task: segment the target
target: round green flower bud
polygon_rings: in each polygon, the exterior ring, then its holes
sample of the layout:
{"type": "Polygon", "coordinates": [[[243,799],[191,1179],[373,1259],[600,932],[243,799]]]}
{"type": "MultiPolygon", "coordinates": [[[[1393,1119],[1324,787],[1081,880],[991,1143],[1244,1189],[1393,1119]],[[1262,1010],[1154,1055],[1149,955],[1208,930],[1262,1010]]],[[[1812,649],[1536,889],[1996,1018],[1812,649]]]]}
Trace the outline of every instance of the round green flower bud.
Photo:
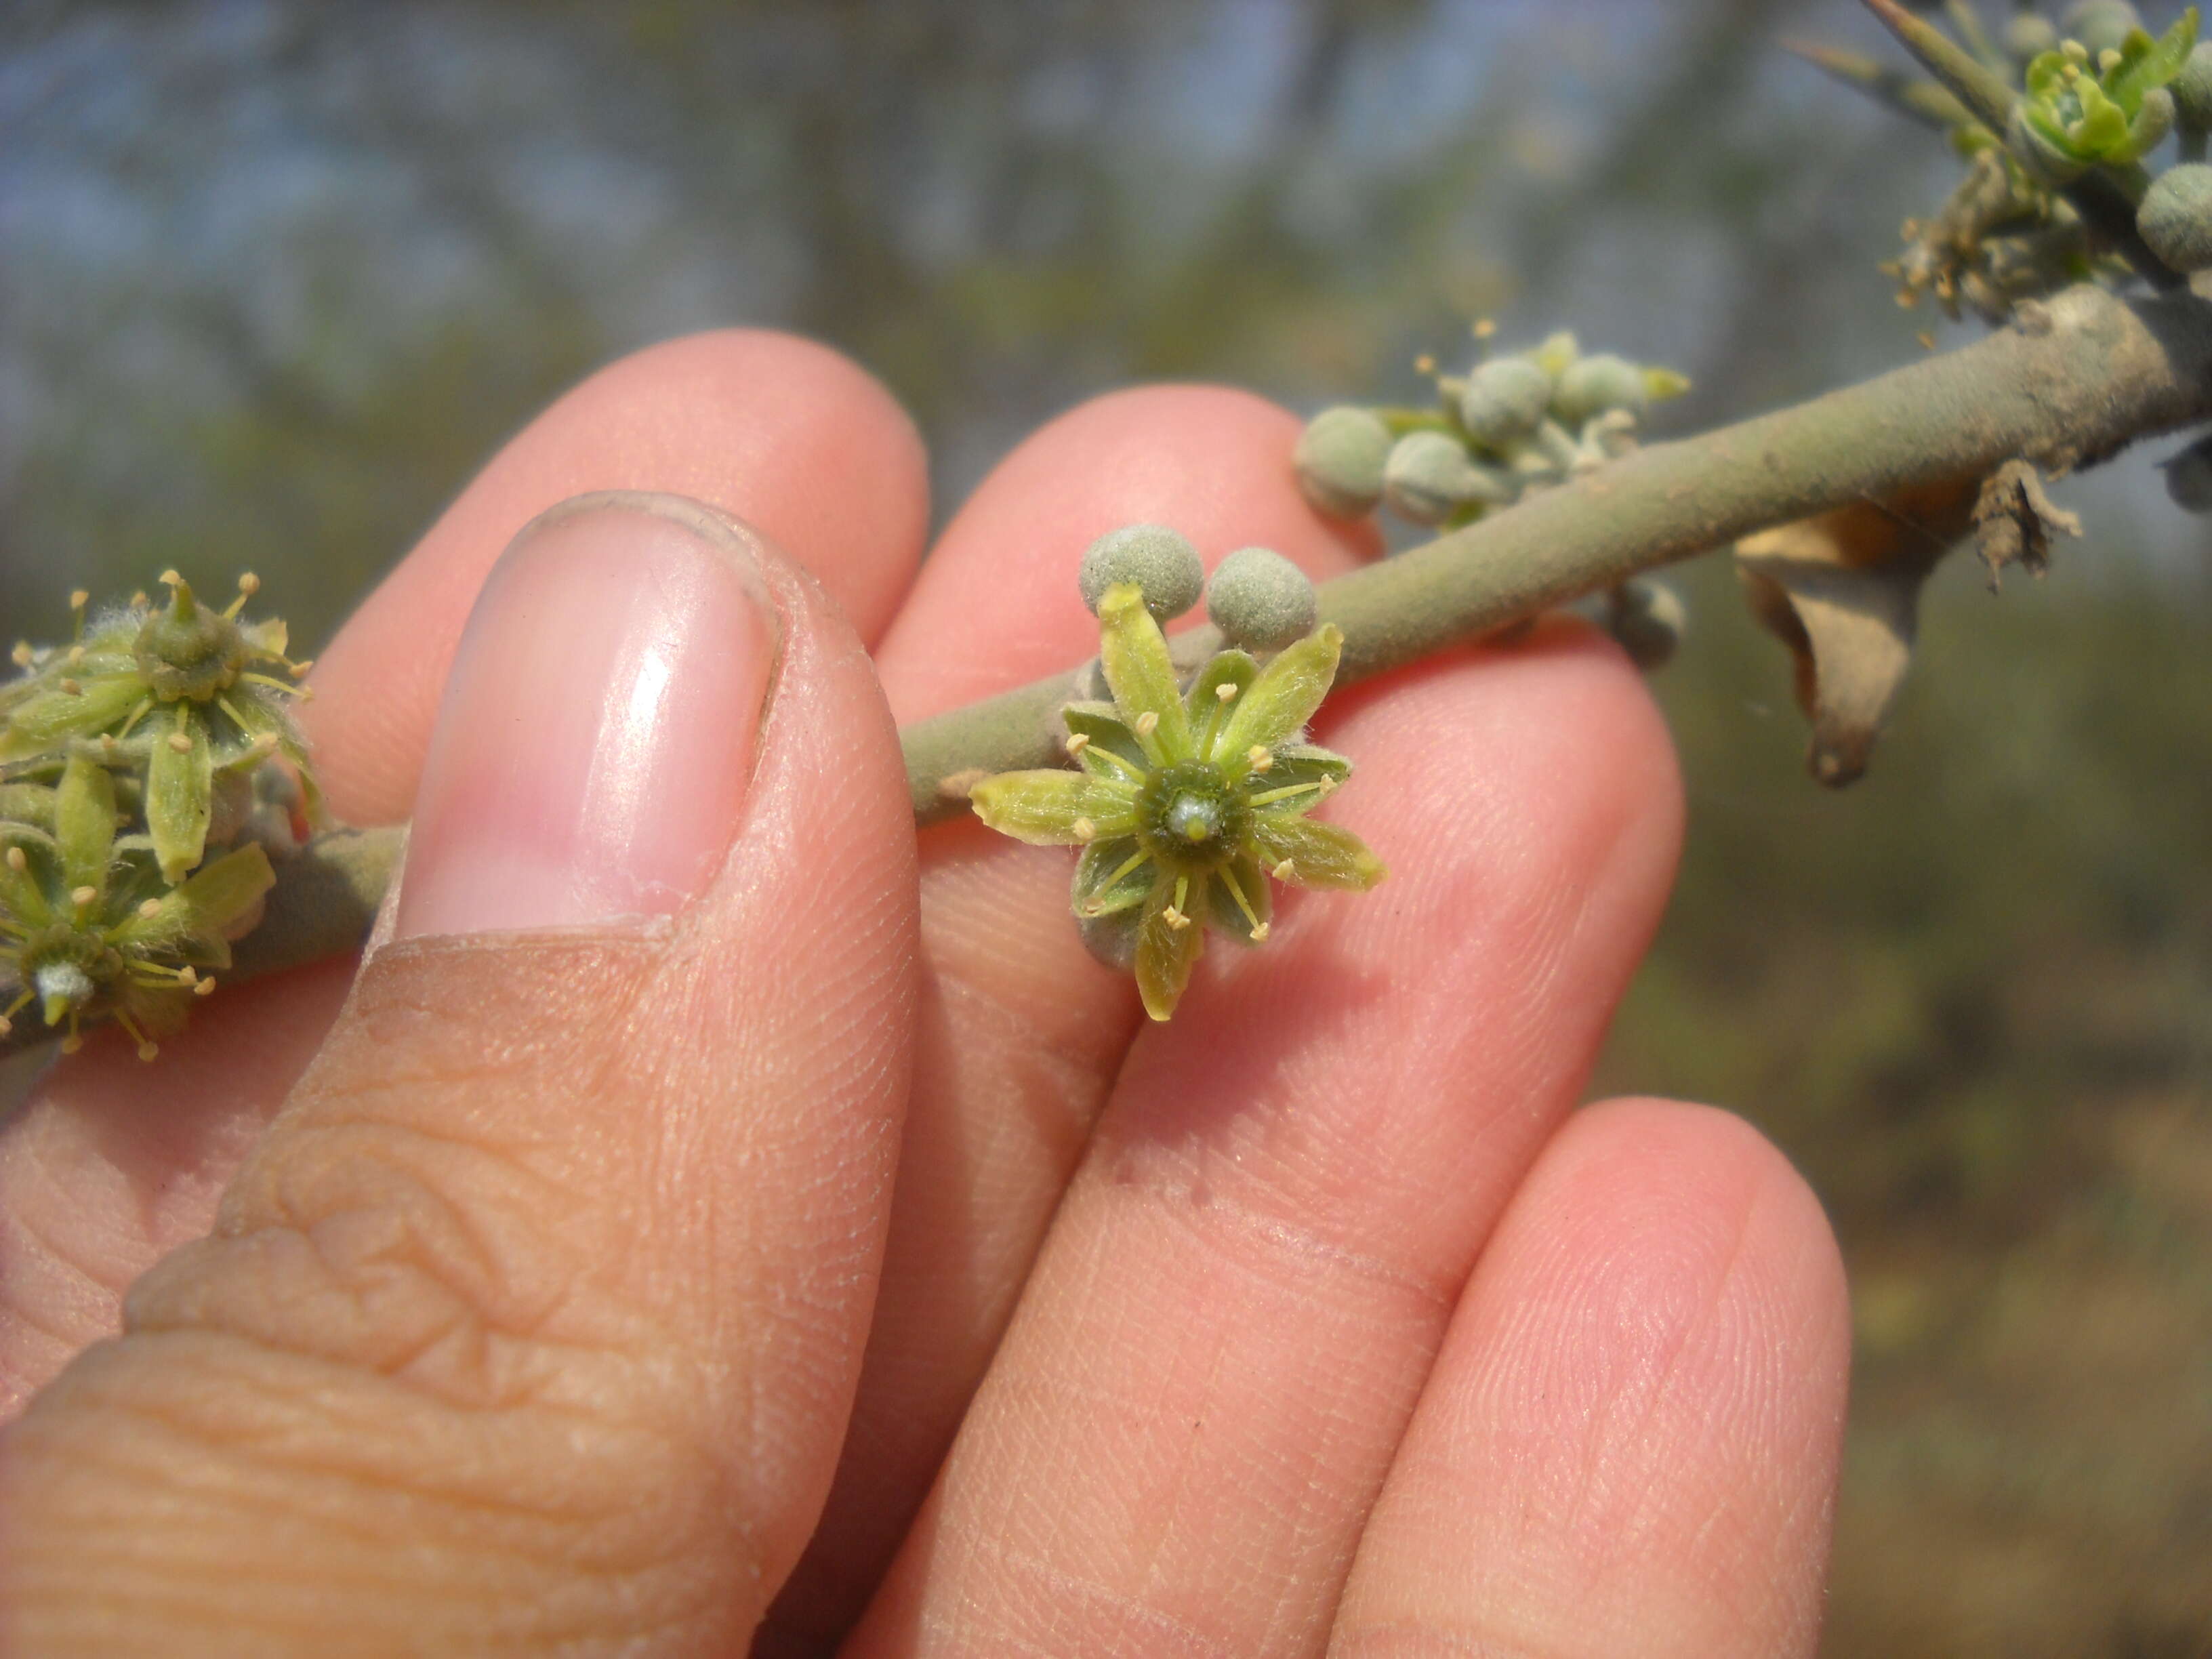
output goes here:
{"type": "Polygon", "coordinates": [[[2162,464],[2168,495],[2176,505],[2192,514],[2212,514],[2212,436],[2202,439],[2162,464]]]}
{"type": "Polygon", "coordinates": [[[2173,166],[2153,181],[2137,212],[2137,227],[2146,243],[2161,261],[2177,271],[2190,272],[2212,266],[2212,164],[2190,163],[2173,166]]]}
{"type": "Polygon", "coordinates": [[[1458,404],[1461,421],[1471,435],[1486,447],[1498,450],[1533,432],[1546,415],[1553,393],[1552,378],[1540,364],[1523,356],[1506,356],[1481,364],[1468,377],[1458,404]]]}
{"type": "Polygon", "coordinates": [[[2175,100],[2178,120],[2185,127],[2200,131],[2212,129],[2212,40],[2197,44],[2166,88],[2175,100]]]}
{"type": "Polygon", "coordinates": [[[2047,19],[2033,12],[2015,13],[2006,25],[2003,38],[2005,50],[2016,60],[2023,64],[2045,52],[2057,49],[2061,37],[2056,27],[2047,19]]]}
{"type": "Polygon", "coordinates": [[[2147,154],[2165,139],[2176,122],[2177,103],[2172,93],[2162,86],[2144,91],[2138,113],[2130,125],[2130,141],[2137,155],[2147,154]]]}
{"type": "Polygon", "coordinates": [[[1255,545],[1232,551],[1216,569],[1207,586],[1208,616],[1230,645],[1255,653],[1281,650],[1311,632],[1317,620],[1317,596],[1312,581],[1289,559],[1269,549],[1255,545]]]}
{"type": "Polygon", "coordinates": [[[1639,416],[1648,406],[1649,394],[1642,368],[1617,356],[1603,354],[1581,358],[1562,374],[1553,406],[1561,420],[1573,428],[1607,410],[1620,410],[1639,416]]]}
{"type": "Polygon", "coordinates": [[[1078,584],[1086,606],[1095,614],[1107,590],[1117,583],[1135,583],[1143,592],[1146,609],[1161,623],[1182,614],[1198,602],[1206,578],[1201,559],[1189,540],[1173,530],[1158,525],[1138,524],[1111,532],[1096,540],[1085,552],[1079,571],[1078,584]]]}
{"type": "Polygon", "coordinates": [[[1512,489],[1473,461],[1460,441],[1444,432],[1425,431],[1407,434],[1393,447],[1385,471],[1384,498],[1392,510],[1412,523],[1428,525],[1440,524],[1464,507],[1477,501],[1497,503],[1512,499],[1512,489]]]}
{"type": "Polygon", "coordinates": [[[2079,0],[2062,15],[2058,28],[2063,36],[2078,41],[2087,49],[2093,62],[2103,51],[2120,49],[2130,32],[2142,26],[2140,15],[2130,0],[2079,0]]]}
{"type": "Polygon", "coordinates": [[[1385,465],[1394,441],[1384,423],[1369,410],[1339,405],[1322,411],[1304,429],[1292,458],[1302,492],[1316,509],[1332,517],[1357,518],[1371,511],[1381,497],[1385,465]]]}

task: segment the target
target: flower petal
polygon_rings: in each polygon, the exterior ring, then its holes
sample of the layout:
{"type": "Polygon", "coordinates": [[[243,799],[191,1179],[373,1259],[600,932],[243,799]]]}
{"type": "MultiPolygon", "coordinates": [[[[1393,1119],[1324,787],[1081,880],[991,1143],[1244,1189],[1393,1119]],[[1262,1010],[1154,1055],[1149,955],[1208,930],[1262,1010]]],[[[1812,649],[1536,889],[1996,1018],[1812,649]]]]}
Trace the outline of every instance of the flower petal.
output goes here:
{"type": "Polygon", "coordinates": [[[26,869],[17,872],[0,851],[0,911],[17,924],[28,929],[49,926],[57,919],[46,893],[32,868],[44,853],[51,856],[49,838],[27,825],[0,824],[0,849],[23,848],[26,869]]]}
{"type": "Polygon", "coordinates": [[[1335,825],[1314,822],[1300,815],[1270,814],[1263,811],[1254,815],[1252,836],[1261,858],[1276,878],[1307,887],[1365,890],[1382,880],[1387,872],[1380,862],[1356,836],[1335,825]]]}
{"type": "Polygon", "coordinates": [[[230,959],[226,936],[238,921],[250,913],[274,884],[274,873],[264,848],[252,842],[211,861],[159,900],[158,908],[149,915],[134,910],[112,937],[123,949],[143,957],[157,952],[176,952],[201,965],[227,966],[230,959]]]}
{"type": "MultiPolygon", "coordinates": [[[[1152,902],[1146,905],[1138,933],[1135,973],[1140,995],[1149,1018],[1164,1022],[1172,1016],[1203,947],[1205,927],[1186,913],[1182,927],[1171,926],[1169,921],[1174,884],[1164,878],[1155,889],[1152,902]]],[[[1203,874],[1191,878],[1186,896],[1191,914],[1204,916],[1208,880],[1203,874]]]]}
{"type": "Polygon", "coordinates": [[[76,680],[81,689],[74,693],[62,690],[58,678],[49,683],[46,689],[22,702],[10,713],[5,731],[0,732],[0,762],[16,761],[51,751],[73,736],[95,732],[120,724],[147,695],[145,685],[133,674],[76,680]]]}
{"type": "Polygon", "coordinates": [[[1134,836],[1118,836],[1087,845],[1079,861],[1070,898],[1078,919],[1093,918],[1124,910],[1141,903],[1152,890],[1158,871],[1150,859],[1143,856],[1134,836]]]}
{"type": "Polygon", "coordinates": [[[977,817],[993,830],[1028,843],[1037,845],[1075,845],[1128,828],[1133,823],[1130,798],[1126,792],[1085,774],[1056,769],[1040,769],[1000,774],[975,783],[969,796],[977,817]]]}
{"type": "Polygon", "coordinates": [[[1231,649],[1218,653],[1200,670],[1188,695],[1187,702],[1192,724],[1194,753],[1209,757],[1215,733],[1226,720],[1237,699],[1256,679],[1261,670],[1255,659],[1242,650],[1231,649]],[[1234,687],[1232,695],[1225,699],[1219,693],[1222,686],[1234,687]]]}
{"type": "MultiPolygon", "coordinates": [[[[1350,774],[1352,766],[1348,758],[1316,744],[1285,744],[1274,749],[1269,770],[1264,775],[1265,787],[1270,788],[1324,781],[1333,786],[1341,783],[1350,774]]],[[[1254,779],[1252,787],[1257,787],[1261,781],[1254,779]]]]}
{"type": "Polygon", "coordinates": [[[55,835],[65,883],[73,890],[88,886],[104,896],[116,830],[116,798],[112,781],[106,768],[80,755],[71,757],[54,794],[55,835]]]}
{"type": "Polygon", "coordinates": [[[172,721],[161,722],[150,750],[145,807],[147,823],[164,877],[178,883],[203,858],[212,809],[212,759],[204,721],[184,703],[178,704],[172,721]]]}
{"type": "Polygon", "coordinates": [[[1184,703],[1163,633],[1143,604],[1141,590],[1134,584],[1119,583],[1109,587],[1100,599],[1101,665],[1120,712],[1153,764],[1168,764],[1193,758],[1195,754],[1184,703]],[[1146,731],[1146,716],[1152,716],[1152,730],[1146,731]]]}
{"type": "Polygon", "coordinates": [[[1227,722],[1219,729],[1211,757],[1233,767],[1253,747],[1273,748],[1301,730],[1320,706],[1334,678],[1341,651],[1342,633],[1334,624],[1327,624],[1279,653],[1266,666],[1255,682],[1236,700],[1227,722]]]}
{"type": "Polygon", "coordinates": [[[1095,778],[1119,782],[1133,789],[1139,776],[1150,770],[1151,763],[1138,739],[1109,702],[1083,702],[1067,704],[1061,712],[1071,737],[1081,737],[1085,740],[1075,757],[1084,770],[1095,778]]]}

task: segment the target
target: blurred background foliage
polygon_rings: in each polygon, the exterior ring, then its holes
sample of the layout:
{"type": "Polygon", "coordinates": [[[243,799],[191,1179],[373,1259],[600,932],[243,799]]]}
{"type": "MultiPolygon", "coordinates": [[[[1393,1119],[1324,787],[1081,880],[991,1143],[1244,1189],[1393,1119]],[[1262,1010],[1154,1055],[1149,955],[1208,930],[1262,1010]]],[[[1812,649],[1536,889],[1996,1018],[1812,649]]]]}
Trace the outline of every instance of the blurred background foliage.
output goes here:
{"type": "MultiPolygon", "coordinates": [[[[1508,344],[1558,328],[1695,378],[1661,429],[1689,430],[1803,397],[1973,333],[1898,313],[1875,265],[1954,177],[1941,143],[1876,113],[1778,49],[1790,34],[1889,51],[1851,0],[693,0],[12,3],[0,15],[0,634],[51,634],[71,586],[126,591],[170,563],[218,592],[250,563],[305,642],[323,638],[506,434],[592,367],[653,339],[732,321],[793,328],[836,343],[886,380],[931,440],[940,517],[1027,428],[1093,392],[1140,379],[1228,380],[1296,405],[1419,395],[1414,355],[1462,356],[1470,318],[1495,315],[1508,344]]],[[[1866,782],[1838,798],[1807,782],[1783,653],[1751,628],[1722,563],[1686,571],[1692,641],[1656,685],[1683,751],[1692,823],[1680,895],[1603,1061],[1599,1085],[1714,1099],[1758,1121],[1808,1173],[1835,1217],[1851,1267],[1860,1346],[1827,1653],[2212,1655],[2212,548],[2135,457],[2063,487],[2090,527],[2044,583],[2014,578],[1995,599],[1960,560],[1933,585],[1916,680],[1866,782]]]]}

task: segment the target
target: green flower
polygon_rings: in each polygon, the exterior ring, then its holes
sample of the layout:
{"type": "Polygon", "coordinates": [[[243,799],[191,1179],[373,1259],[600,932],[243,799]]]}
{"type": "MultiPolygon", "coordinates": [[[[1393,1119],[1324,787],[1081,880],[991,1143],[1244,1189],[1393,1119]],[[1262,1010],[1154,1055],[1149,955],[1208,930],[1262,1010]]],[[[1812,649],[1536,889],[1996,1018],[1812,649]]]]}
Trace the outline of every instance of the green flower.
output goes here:
{"type": "Polygon", "coordinates": [[[111,1013],[138,1044],[141,1058],[154,1057],[155,1037],[179,1029],[193,997],[212,991],[215,982],[199,971],[229,965],[228,939],[251,923],[275,877],[261,846],[251,844],[212,861],[174,888],[164,879],[150,836],[118,835],[115,784],[103,764],[82,752],[68,760],[40,823],[0,822],[0,1036],[9,1031],[13,1017],[34,1002],[48,1026],[67,1026],[64,1049],[76,1047],[81,1020],[111,1013]]]}
{"type": "Polygon", "coordinates": [[[2172,95],[2164,90],[2186,64],[2196,40],[2198,15],[2193,6],[2159,40],[2140,28],[2131,29],[2120,46],[2092,58],[2087,47],[2071,40],[2031,60],[2025,71],[2026,97],[2014,110],[2014,148],[2033,169],[2059,183],[2095,164],[2124,165],[2138,161],[2163,138],[2175,118],[2172,95]]]}
{"type": "Polygon", "coordinates": [[[1111,586],[1100,599],[1101,662],[1114,702],[1072,703],[1065,711],[1068,749],[1082,769],[1004,773],[975,784],[969,797],[978,817],[993,829],[1031,844],[1082,846],[1072,892],[1075,916],[1133,963],[1146,1012],[1157,1021],[1171,1017],[1212,926],[1256,944],[1269,934],[1270,878],[1308,887],[1367,890],[1383,878],[1383,868],[1356,836],[1305,816],[1349,775],[1347,759],[1300,740],[1336,673],[1343,635],[1327,625],[1285,648],[1263,667],[1241,650],[1219,653],[1197,675],[1186,696],[1179,688],[1164,640],[1134,584],[1111,586]]]}
{"type": "Polygon", "coordinates": [[[71,646],[40,652],[19,646],[15,657],[27,675],[0,690],[0,781],[52,778],[79,744],[94,742],[102,762],[136,768],[144,777],[143,815],[161,872],[173,884],[198,865],[205,854],[218,786],[234,787],[272,755],[281,753],[298,769],[311,820],[321,817],[319,796],[287,704],[309,693],[294,683],[309,665],[287,658],[287,631],[280,620],[241,623],[238,613],[259,584],[251,574],[240,579],[239,597],[220,611],[197,601],[188,583],[172,570],[161,579],[171,590],[167,606],[155,609],[143,597],[85,627],[82,595],[73,597],[79,636],[71,646]]]}

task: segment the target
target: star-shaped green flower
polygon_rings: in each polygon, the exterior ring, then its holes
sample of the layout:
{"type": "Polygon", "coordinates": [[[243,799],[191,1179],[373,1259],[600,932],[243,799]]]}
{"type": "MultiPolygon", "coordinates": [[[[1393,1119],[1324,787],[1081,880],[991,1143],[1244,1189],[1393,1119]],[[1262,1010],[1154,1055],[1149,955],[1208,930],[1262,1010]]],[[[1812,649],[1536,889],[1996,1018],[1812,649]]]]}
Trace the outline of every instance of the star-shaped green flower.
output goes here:
{"type": "Polygon", "coordinates": [[[1242,650],[1218,653],[1182,692],[1163,635],[1135,584],[1109,586],[1100,600],[1101,662],[1114,702],[1071,703],[1065,711],[1068,749],[1082,770],[1043,769],[998,775],[974,785],[969,799],[979,818],[996,830],[1031,844],[1082,846],[1072,892],[1075,915],[1117,956],[1133,962],[1146,1012],[1157,1021],[1171,1017],[1212,926],[1256,944],[1269,935],[1270,878],[1309,887],[1367,890],[1384,877],[1383,866],[1353,834],[1305,816],[1349,775],[1346,758],[1303,741],[1303,730],[1332,684],[1341,650],[1341,630],[1327,624],[1261,665],[1242,650]]]}
{"type": "Polygon", "coordinates": [[[81,1019],[110,1012],[151,1059],[155,1037],[179,1028],[192,999],[214,988],[199,970],[229,965],[228,939],[255,915],[275,878],[264,850],[253,843],[211,860],[177,887],[166,883],[149,836],[118,836],[115,783],[102,763],[81,752],[70,757],[52,795],[47,827],[29,822],[0,822],[0,1036],[7,1033],[13,1018],[34,1001],[48,1026],[67,1026],[64,1048],[75,1047],[81,1019]]]}
{"type": "Polygon", "coordinates": [[[0,781],[52,777],[77,743],[97,742],[106,760],[137,766],[144,775],[143,815],[161,872],[173,884],[199,863],[205,852],[219,781],[243,781],[272,755],[283,754],[298,771],[311,823],[322,811],[307,754],[287,705],[308,693],[295,683],[309,665],[289,660],[283,621],[240,622],[240,611],[259,585],[250,574],[240,579],[239,596],[224,610],[203,604],[173,570],[161,577],[171,591],[168,605],[155,609],[143,597],[84,626],[82,595],[76,599],[80,637],[75,644],[40,653],[19,646],[15,657],[26,676],[0,689],[0,781]]]}

